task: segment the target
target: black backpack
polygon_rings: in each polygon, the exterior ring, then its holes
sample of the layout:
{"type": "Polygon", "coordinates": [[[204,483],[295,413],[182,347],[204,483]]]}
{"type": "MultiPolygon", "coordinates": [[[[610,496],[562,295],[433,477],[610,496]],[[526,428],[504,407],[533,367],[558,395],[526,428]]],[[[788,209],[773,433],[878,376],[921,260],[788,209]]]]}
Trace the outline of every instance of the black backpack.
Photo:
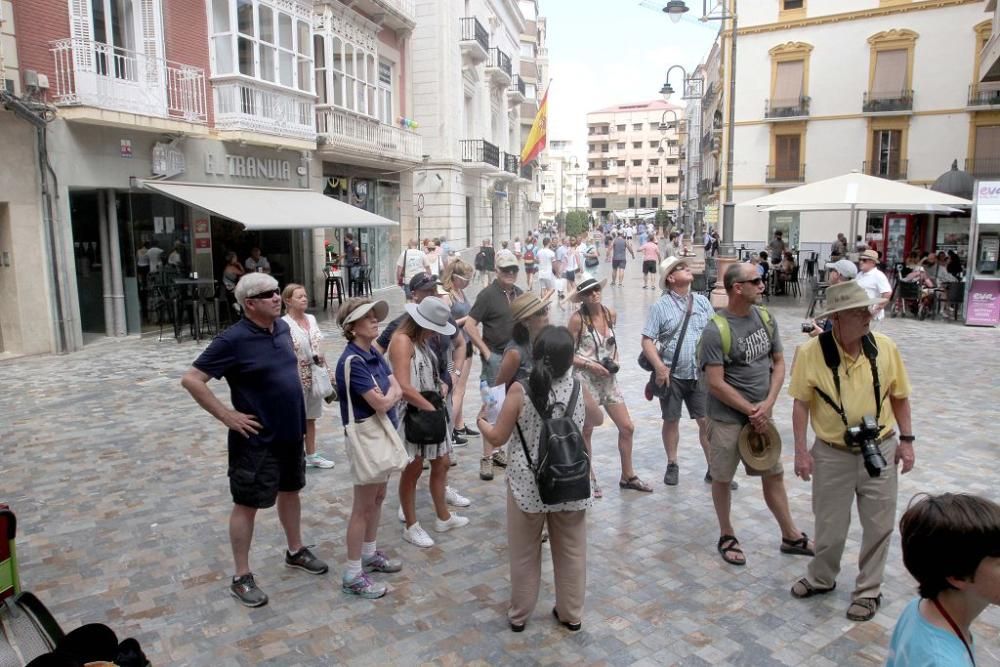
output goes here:
{"type": "Polygon", "coordinates": [[[562,417],[552,417],[552,405],[547,410],[532,401],[542,420],[542,425],[539,440],[538,462],[532,463],[524,436],[518,423],[517,428],[528,465],[534,473],[541,500],[546,506],[590,498],[590,457],[586,449],[583,434],[573,419],[573,415],[580,391],[580,380],[574,380],[574,386],[562,417]]]}
{"type": "Polygon", "coordinates": [[[474,259],[474,269],[480,271],[485,270],[486,262],[486,254],[485,250],[481,249],[476,255],[474,259]]]}

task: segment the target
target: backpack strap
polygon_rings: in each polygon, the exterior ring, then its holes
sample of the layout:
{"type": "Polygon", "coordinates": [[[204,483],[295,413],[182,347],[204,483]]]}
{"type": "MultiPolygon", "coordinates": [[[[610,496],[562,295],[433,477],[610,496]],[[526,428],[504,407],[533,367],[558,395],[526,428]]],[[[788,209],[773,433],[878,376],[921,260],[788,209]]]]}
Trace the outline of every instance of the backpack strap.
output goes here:
{"type": "Polygon", "coordinates": [[[728,321],[722,314],[716,314],[711,317],[711,321],[715,323],[720,335],[720,338],[724,359],[728,359],[732,344],[732,336],[728,321]]]}
{"type": "Polygon", "coordinates": [[[581,384],[579,380],[574,378],[574,385],[568,402],[566,405],[563,417],[572,418],[572,413],[574,412],[579,396],[581,384]]]}

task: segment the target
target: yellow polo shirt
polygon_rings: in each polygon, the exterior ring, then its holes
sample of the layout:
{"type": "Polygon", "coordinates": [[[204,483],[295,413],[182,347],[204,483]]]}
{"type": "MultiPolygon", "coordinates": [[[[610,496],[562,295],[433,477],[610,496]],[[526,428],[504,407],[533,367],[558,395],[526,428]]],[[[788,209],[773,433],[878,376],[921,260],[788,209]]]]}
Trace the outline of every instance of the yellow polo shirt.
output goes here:
{"type": "MultiPolygon", "coordinates": [[[[825,363],[818,336],[801,345],[797,351],[789,391],[790,397],[810,404],[811,426],[819,439],[832,443],[844,445],[845,426],[839,415],[814,389],[819,388],[837,404],[838,396],[831,371],[825,363]]],[[[839,373],[841,388],[840,400],[850,426],[857,426],[865,415],[875,415],[875,403],[870,362],[862,351],[853,361],[837,343],[840,360],[839,373]]],[[[885,434],[895,426],[896,421],[889,398],[907,398],[911,392],[910,382],[897,346],[891,339],[877,331],[875,337],[878,349],[877,364],[883,402],[879,421],[884,426],[881,435],[885,434]]]]}

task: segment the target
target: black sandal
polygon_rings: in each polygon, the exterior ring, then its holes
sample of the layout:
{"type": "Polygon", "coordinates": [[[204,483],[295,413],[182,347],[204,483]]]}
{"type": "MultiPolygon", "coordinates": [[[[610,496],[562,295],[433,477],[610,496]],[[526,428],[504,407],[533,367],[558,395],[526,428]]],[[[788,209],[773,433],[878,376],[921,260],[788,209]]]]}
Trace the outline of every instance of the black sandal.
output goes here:
{"type": "Polygon", "coordinates": [[[802,578],[794,583],[790,591],[791,595],[798,599],[803,599],[832,592],[836,589],[836,582],[830,588],[817,588],[811,585],[807,578],[802,578]],[[799,589],[796,587],[802,587],[799,589]]]}
{"type": "Polygon", "coordinates": [[[621,489],[627,489],[650,493],[654,490],[650,486],[641,480],[637,474],[627,480],[620,480],[619,485],[621,489]]]}
{"type": "Polygon", "coordinates": [[[724,561],[732,565],[743,566],[746,564],[745,556],[742,561],[728,554],[735,554],[744,555],[742,550],[736,537],[732,535],[722,535],[717,544],[717,549],[724,561]]]}
{"type": "Polygon", "coordinates": [[[795,555],[815,556],[814,550],[809,547],[809,538],[803,531],[800,538],[792,540],[786,538],[782,538],[782,543],[780,549],[781,553],[795,555]]]}
{"type": "Polygon", "coordinates": [[[582,622],[572,623],[561,620],[555,607],[551,610],[553,615],[559,623],[571,631],[575,632],[580,630],[582,626],[582,622]]]}

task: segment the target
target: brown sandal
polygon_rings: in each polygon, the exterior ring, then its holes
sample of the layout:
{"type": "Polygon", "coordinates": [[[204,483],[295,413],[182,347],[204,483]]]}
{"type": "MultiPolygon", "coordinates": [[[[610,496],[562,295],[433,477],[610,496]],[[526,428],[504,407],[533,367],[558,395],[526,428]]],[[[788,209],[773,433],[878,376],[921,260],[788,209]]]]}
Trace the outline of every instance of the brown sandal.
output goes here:
{"type": "Polygon", "coordinates": [[[732,565],[743,566],[746,564],[745,556],[742,561],[729,554],[738,554],[743,556],[744,554],[736,537],[732,535],[722,535],[717,544],[717,548],[724,561],[732,565]]]}
{"type": "Polygon", "coordinates": [[[634,490],[642,492],[651,492],[654,490],[650,486],[641,480],[637,474],[627,480],[620,480],[619,484],[620,488],[634,490]]]}
{"type": "Polygon", "coordinates": [[[804,577],[794,583],[790,591],[791,595],[798,599],[803,599],[818,595],[830,593],[836,589],[836,582],[830,588],[817,588],[811,585],[807,578],[804,577]]]}

